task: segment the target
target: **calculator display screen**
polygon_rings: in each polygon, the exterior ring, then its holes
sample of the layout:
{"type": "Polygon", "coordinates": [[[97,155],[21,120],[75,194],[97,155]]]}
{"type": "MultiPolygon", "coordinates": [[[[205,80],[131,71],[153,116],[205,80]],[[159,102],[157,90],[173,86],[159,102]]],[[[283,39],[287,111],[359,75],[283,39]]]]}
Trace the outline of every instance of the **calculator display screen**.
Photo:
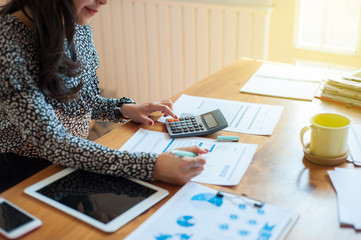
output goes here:
{"type": "Polygon", "coordinates": [[[205,120],[207,125],[209,129],[212,128],[219,126],[219,125],[214,116],[212,113],[208,113],[203,115],[202,115],[204,120],[205,120]]]}

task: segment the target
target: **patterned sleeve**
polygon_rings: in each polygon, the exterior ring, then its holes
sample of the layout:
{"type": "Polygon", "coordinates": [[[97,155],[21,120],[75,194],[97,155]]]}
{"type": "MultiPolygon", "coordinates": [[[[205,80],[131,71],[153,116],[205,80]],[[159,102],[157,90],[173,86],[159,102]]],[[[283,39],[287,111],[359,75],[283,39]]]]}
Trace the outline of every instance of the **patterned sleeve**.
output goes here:
{"type": "Polygon", "coordinates": [[[109,98],[105,98],[101,96],[98,95],[95,100],[92,107],[93,107],[92,112],[92,119],[100,120],[104,121],[108,121],[124,123],[128,121],[128,119],[124,117],[121,113],[121,107],[125,104],[134,104],[136,103],[132,100],[128,98],[124,97],[119,99],[109,98]]]}
{"type": "Polygon", "coordinates": [[[140,152],[132,153],[111,149],[88,140],[76,137],[68,133],[56,116],[52,106],[46,102],[43,94],[38,89],[24,89],[12,93],[3,100],[5,111],[10,118],[11,123],[17,126],[21,133],[23,140],[29,142],[38,149],[40,156],[56,164],[103,174],[107,174],[115,176],[133,177],[144,180],[151,180],[153,169],[158,154],[140,152]]]}

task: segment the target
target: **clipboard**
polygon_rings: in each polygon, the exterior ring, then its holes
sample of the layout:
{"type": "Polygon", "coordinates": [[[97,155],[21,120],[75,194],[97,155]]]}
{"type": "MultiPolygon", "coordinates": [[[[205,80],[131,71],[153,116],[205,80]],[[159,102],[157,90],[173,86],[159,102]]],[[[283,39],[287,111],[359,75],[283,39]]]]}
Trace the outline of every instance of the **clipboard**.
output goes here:
{"type": "Polygon", "coordinates": [[[248,239],[267,239],[271,240],[280,239],[284,239],[294,225],[298,218],[298,214],[292,210],[282,208],[260,201],[250,198],[244,195],[236,195],[231,193],[218,191],[208,187],[193,182],[189,182],[184,186],[167,202],[154,214],[149,218],[126,238],[126,240],[143,239],[149,239],[149,235],[154,237],[151,239],[207,239],[211,240],[222,239],[243,239],[245,236],[248,239]]]}

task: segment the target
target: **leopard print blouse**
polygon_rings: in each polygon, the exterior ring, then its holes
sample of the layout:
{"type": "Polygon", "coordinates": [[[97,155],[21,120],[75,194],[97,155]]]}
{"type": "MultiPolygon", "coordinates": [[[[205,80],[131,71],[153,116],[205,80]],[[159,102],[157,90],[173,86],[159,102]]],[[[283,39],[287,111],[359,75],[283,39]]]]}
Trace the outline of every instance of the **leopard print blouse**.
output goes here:
{"type": "MultiPolygon", "coordinates": [[[[33,32],[17,18],[11,15],[0,16],[0,140],[0,153],[6,153],[11,152],[22,156],[43,158],[62,166],[75,168],[98,173],[116,176],[133,177],[145,180],[150,180],[152,175],[154,165],[158,155],[153,153],[118,151],[87,140],[90,119],[105,120],[121,123],[128,121],[121,115],[120,111],[123,104],[134,103],[131,99],[126,98],[116,99],[100,97],[96,70],[99,66],[98,56],[95,49],[92,33],[90,26],[76,26],[76,33],[74,38],[77,56],[83,66],[83,70],[80,76],[72,78],[68,77],[63,78],[68,87],[77,85],[82,77],[84,86],[78,99],[65,103],[44,95],[38,87],[39,61],[33,36],[33,32]]],[[[66,50],[66,54],[70,55],[70,51],[66,50]]],[[[64,49],[68,49],[66,42],[64,49]]]]}

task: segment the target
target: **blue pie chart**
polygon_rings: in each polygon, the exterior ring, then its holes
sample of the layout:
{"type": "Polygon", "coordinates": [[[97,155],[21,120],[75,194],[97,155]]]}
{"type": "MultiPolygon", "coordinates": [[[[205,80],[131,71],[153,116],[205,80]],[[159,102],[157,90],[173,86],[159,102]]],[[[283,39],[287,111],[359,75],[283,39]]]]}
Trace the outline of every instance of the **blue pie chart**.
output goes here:
{"type": "Polygon", "coordinates": [[[191,198],[191,201],[194,206],[199,209],[212,209],[220,207],[223,203],[223,199],[222,198],[210,193],[202,193],[196,195],[191,198]]]}
{"type": "Polygon", "coordinates": [[[183,216],[177,219],[178,226],[179,225],[183,227],[190,227],[195,225],[195,221],[194,217],[190,216],[183,216]]]}

